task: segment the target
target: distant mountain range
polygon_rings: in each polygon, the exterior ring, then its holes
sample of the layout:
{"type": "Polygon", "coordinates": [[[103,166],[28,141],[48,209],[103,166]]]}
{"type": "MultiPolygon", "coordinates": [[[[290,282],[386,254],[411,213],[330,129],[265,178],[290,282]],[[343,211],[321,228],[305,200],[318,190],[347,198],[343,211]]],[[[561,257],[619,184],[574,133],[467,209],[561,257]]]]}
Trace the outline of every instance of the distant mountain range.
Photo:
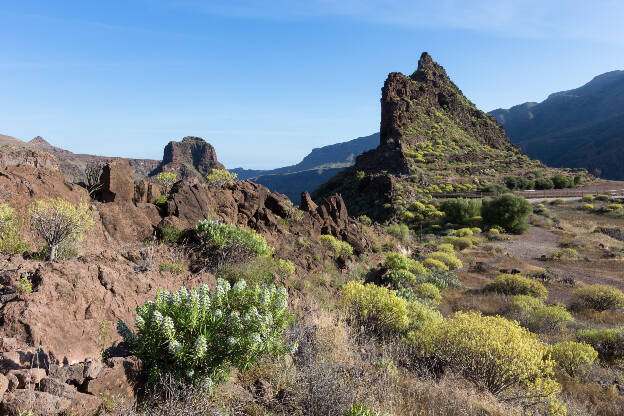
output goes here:
{"type": "Polygon", "coordinates": [[[302,161],[297,164],[271,170],[251,170],[240,168],[230,169],[237,174],[239,179],[250,179],[265,186],[274,191],[287,195],[295,204],[299,204],[301,192],[305,191],[312,192],[319,186],[345,168],[353,165],[357,156],[378,146],[380,136],[378,132],[367,136],[358,138],[348,141],[313,149],[302,161]]]}
{"type": "Polygon", "coordinates": [[[597,175],[607,179],[624,180],[624,71],[612,71],[600,75],[581,87],[552,94],[541,103],[529,102],[506,109],[498,109],[490,112],[505,129],[512,142],[520,147],[530,157],[539,159],[548,165],[556,167],[585,168],[597,175]]]}

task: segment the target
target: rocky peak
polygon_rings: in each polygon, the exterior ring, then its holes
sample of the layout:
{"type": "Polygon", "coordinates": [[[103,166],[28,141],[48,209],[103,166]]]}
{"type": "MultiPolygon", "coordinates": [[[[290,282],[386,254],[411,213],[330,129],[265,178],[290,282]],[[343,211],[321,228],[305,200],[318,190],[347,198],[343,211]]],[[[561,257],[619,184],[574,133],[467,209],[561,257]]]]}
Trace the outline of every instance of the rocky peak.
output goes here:
{"type": "Polygon", "coordinates": [[[224,170],[224,166],[218,162],[214,147],[201,138],[188,136],[183,138],[181,142],[172,141],[167,144],[164,150],[162,165],[162,170],[171,171],[178,171],[184,177],[203,176],[215,168],[224,170]]]}
{"type": "Polygon", "coordinates": [[[36,137],[29,141],[28,143],[35,146],[40,146],[51,147],[51,144],[44,139],[40,136],[36,136],[36,137]]]}
{"type": "Polygon", "coordinates": [[[432,58],[427,52],[423,52],[419,60],[417,70],[410,76],[414,81],[423,82],[451,82],[444,68],[432,59],[432,58]]]}

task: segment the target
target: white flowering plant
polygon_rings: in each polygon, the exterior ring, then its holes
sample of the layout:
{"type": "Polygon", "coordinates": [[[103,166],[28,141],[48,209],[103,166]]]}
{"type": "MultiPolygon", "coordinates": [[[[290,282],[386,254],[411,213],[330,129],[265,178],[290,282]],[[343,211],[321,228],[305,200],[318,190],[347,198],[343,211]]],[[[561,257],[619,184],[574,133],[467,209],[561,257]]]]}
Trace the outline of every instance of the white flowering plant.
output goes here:
{"type": "Polygon", "coordinates": [[[186,290],[185,286],[174,292],[159,291],[154,301],[149,301],[138,307],[135,322],[136,332],[132,332],[122,320],[118,322],[118,332],[131,346],[134,354],[144,362],[150,382],[157,382],[164,375],[170,375],[178,379],[190,382],[201,382],[208,386],[226,379],[232,367],[245,370],[263,356],[270,354],[278,356],[287,352],[282,335],[293,315],[288,312],[287,292],[284,287],[248,287],[243,279],[231,286],[226,280],[218,279],[214,293],[204,283],[197,289],[186,290]]]}

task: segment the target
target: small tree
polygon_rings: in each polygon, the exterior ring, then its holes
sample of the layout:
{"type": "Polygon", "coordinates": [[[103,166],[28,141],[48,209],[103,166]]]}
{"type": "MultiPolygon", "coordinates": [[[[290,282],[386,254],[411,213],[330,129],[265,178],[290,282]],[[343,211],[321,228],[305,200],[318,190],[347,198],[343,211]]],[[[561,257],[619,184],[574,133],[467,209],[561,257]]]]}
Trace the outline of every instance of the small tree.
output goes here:
{"type": "Polygon", "coordinates": [[[82,233],[91,227],[94,223],[91,211],[86,203],[74,204],[61,198],[52,198],[45,200],[38,200],[32,203],[29,209],[31,220],[30,219],[31,227],[35,234],[42,238],[46,243],[50,249],[49,260],[52,261],[56,259],[57,251],[60,245],[73,241],[81,239],[82,233]]]}
{"type": "Polygon", "coordinates": [[[165,188],[166,193],[168,193],[170,189],[178,180],[178,174],[175,172],[161,172],[156,175],[155,179],[162,184],[165,188]]]}
{"type": "Polygon", "coordinates": [[[104,163],[100,161],[96,160],[92,160],[87,163],[85,170],[86,183],[88,192],[91,197],[95,192],[102,188],[101,180],[101,176],[103,171],[104,163]]]}
{"type": "Polygon", "coordinates": [[[483,220],[486,224],[500,226],[509,232],[520,234],[528,229],[527,218],[533,209],[532,205],[524,198],[510,194],[506,194],[494,199],[485,199],[483,202],[481,212],[483,220]]]}
{"type": "Polygon", "coordinates": [[[210,173],[205,176],[209,184],[221,187],[232,183],[237,180],[237,174],[232,173],[225,169],[212,169],[210,173]]]}
{"type": "Polygon", "coordinates": [[[445,214],[447,221],[457,224],[468,224],[472,218],[479,216],[480,214],[482,202],[480,199],[450,199],[443,202],[440,206],[440,210],[445,214]]]}

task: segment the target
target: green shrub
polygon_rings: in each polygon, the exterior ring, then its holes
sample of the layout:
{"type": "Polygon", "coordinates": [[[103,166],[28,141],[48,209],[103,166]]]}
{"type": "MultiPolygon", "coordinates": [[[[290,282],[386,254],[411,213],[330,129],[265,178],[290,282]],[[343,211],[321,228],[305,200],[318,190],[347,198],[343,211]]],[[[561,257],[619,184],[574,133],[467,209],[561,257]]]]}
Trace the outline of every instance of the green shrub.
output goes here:
{"type": "Polygon", "coordinates": [[[454,255],[455,253],[454,247],[452,244],[448,243],[444,243],[437,246],[437,251],[439,252],[443,252],[454,255]]]}
{"type": "Polygon", "coordinates": [[[395,225],[386,227],[386,232],[396,238],[400,241],[404,243],[407,241],[410,235],[410,231],[407,225],[403,224],[395,225]]]}
{"type": "Polygon", "coordinates": [[[44,200],[38,200],[32,203],[29,208],[31,230],[37,235],[43,239],[49,248],[49,260],[52,261],[56,259],[58,250],[60,246],[80,241],[84,232],[94,225],[93,214],[91,210],[85,202],[76,205],[61,198],[51,198],[44,200]]]}
{"type": "Polygon", "coordinates": [[[551,179],[547,178],[537,178],[535,181],[535,189],[538,190],[547,190],[552,189],[555,187],[553,182],[551,179]]]}
{"type": "Polygon", "coordinates": [[[557,392],[558,386],[552,379],[554,362],[546,357],[547,348],[536,336],[514,322],[498,316],[484,316],[476,312],[457,312],[453,317],[435,322],[427,326],[421,331],[410,334],[409,341],[421,349],[423,355],[436,357],[452,368],[462,373],[467,379],[484,386],[495,395],[519,385],[531,384],[544,395],[550,395],[557,392]]]}
{"type": "Polygon", "coordinates": [[[359,324],[364,326],[373,331],[384,333],[401,332],[407,330],[410,324],[409,315],[408,301],[396,295],[394,291],[370,283],[364,284],[354,281],[350,281],[343,287],[344,303],[348,312],[359,324]]]}
{"type": "Polygon", "coordinates": [[[474,235],[474,233],[472,229],[470,228],[462,228],[460,229],[454,230],[451,232],[451,236],[452,235],[460,237],[470,237],[474,235]]]}
{"type": "Polygon", "coordinates": [[[22,221],[16,213],[15,210],[5,203],[0,203],[0,252],[4,252],[12,254],[22,254],[30,248],[30,244],[21,237],[20,233],[21,223],[22,221]]]}
{"type": "Polygon", "coordinates": [[[167,192],[175,182],[176,183],[178,179],[178,174],[175,172],[167,171],[169,172],[162,172],[158,173],[155,177],[156,180],[162,184],[167,192]]]}
{"type": "Polygon", "coordinates": [[[461,251],[462,250],[473,247],[474,244],[472,239],[469,237],[444,236],[443,239],[446,243],[453,245],[456,249],[461,251]]]}
{"type": "Polygon", "coordinates": [[[372,225],[372,219],[366,215],[360,215],[358,218],[361,223],[365,225],[372,225]]]}
{"type": "Polygon", "coordinates": [[[461,283],[457,276],[454,272],[437,268],[432,268],[427,274],[422,282],[430,283],[437,287],[439,290],[443,290],[449,287],[456,288],[461,288],[461,283]]]}
{"type": "Polygon", "coordinates": [[[593,202],[595,198],[593,195],[585,195],[582,197],[582,201],[585,202],[593,202]]]}
{"type": "Polygon", "coordinates": [[[294,275],[296,273],[296,269],[295,265],[291,261],[283,259],[279,259],[276,263],[277,268],[280,273],[285,275],[288,276],[294,275]]]}
{"type": "Polygon", "coordinates": [[[16,278],[16,290],[15,288],[16,293],[20,295],[33,293],[32,292],[33,288],[32,281],[26,276],[21,276],[16,278]]]}
{"type": "Polygon", "coordinates": [[[594,205],[589,203],[587,203],[583,205],[583,209],[587,211],[592,211],[594,209],[594,205]]]}
{"type": "Polygon", "coordinates": [[[557,364],[560,367],[572,376],[578,375],[579,371],[590,366],[598,356],[598,352],[591,346],[585,343],[567,341],[554,344],[550,349],[550,356],[557,364]]]}
{"type": "Polygon", "coordinates": [[[623,209],[623,205],[622,204],[612,203],[614,204],[609,204],[607,207],[607,209],[611,211],[623,209]]]}
{"type": "Polygon", "coordinates": [[[559,189],[570,188],[575,186],[573,177],[567,177],[563,175],[558,174],[553,177],[552,180],[555,189],[559,189]]]}
{"type": "Polygon", "coordinates": [[[248,230],[240,228],[233,224],[226,224],[216,221],[202,220],[196,225],[195,230],[204,243],[215,248],[215,252],[219,258],[218,264],[226,263],[241,262],[253,257],[262,256],[269,256],[273,254],[273,249],[267,244],[266,239],[254,230],[248,230]]]}
{"type": "Polygon", "coordinates": [[[165,195],[160,195],[154,202],[155,205],[160,206],[165,206],[167,202],[167,196],[165,195]]]}
{"type": "Polygon", "coordinates": [[[436,286],[430,283],[422,283],[413,287],[413,291],[416,296],[429,304],[433,306],[437,306],[440,302],[442,298],[440,291],[436,286]]]}
{"type": "Polygon", "coordinates": [[[558,198],[552,201],[551,200],[551,205],[560,205],[565,204],[566,201],[562,198],[558,198]]]}
{"type": "Polygon", "coordinates": [[[608,201],[610,198],[610,196],[605,194],[600,194],[602,195],[597,195],[595,198],[595,200],[602,201],[608,201]]]}
{"type": "Polygon", "coordinates": [[[448,266],[449,270],[454,270],[462,268],[463,266],[462,262],[453,254],[451,254],[444,252],[433,252],[429,254],[428,253],[427,258],[428,258],[440,261],[441,262],[448,266]]]}
{"type": "Polygon", "coordinates": [[[435,269],[439,269],[444,271],[448,271],[450,269],[447,265],[440,261],[436,259],[428,257],[422,263],[426,268],[434,270],[435,269]]]}
{"type": "Polygon", "coordinates": [[[385,264],[388,269],[402,270],[406,270],[416,275],[421,275],[427,273],[427,271],[420,262],[410,258],[405,255],[401,253],[395,252],[391,252],[385,254],[385,264]]]}
{"type": "Polygon", "coordinates": [[[186,268],[184,265],[177,263],[172,263],[164,262],[159,265],[159,270],[162,271],[167,271],[173,274],[182,274],[186,273],[186,268]]]}
{"type": "Polygon", "coordinates": [[[386,280],[397,285],[408,283],[415,284],[420,281],[419,277],[418,277],[411,272],[407,270],[401,269],[390,269],[384,276],[386,280]]]}
{"type": "Polygon", "coordinates": [[[378,412],[363,404],[354,403],[345,411],[344,416],[388,416],[387,414],[378,412]]]}
{"type": "Polygon", "coordinates": [[[524,295],[518,295],[513,297],[510,307],[510,317],[517,320],[524,327],[534,332],[547,333],[563,330],[566,326],[574,321],[572,315],[567,311],[565,307],[558,305],[547,305],[540,299],[532,296],[524,295]]]}
{"type": "Polygon", "coordinates": [[[213,168],[210,173],[206,175],[206,179],[208,183],[215,186],[222,187],[231,184],[237,180],[237,174],[232,173],[225,169],[217,169],[213,168]]]}
{"type": "Polygon", "coordinates": [[[282,287],[248,287],[243,279],[231,287],[226,280],[218,279],[215,290],[212,294],[207,285],[202,284],[199,288],[188,291],[183,287],[176,292],[159,291],[154,299],[137,308],[136,323],[137,333],[131,332],[126,324],[119,320],[118,331],[130,345],[134,354],[141,359],[148,372],[150,381],[157,382],[163,375],[170,375],[178,379],[191,382],[200,382],[208,385],[225,380],[229,375],[231,367],[245,369],[267,354],[280,354],[286,351],[281,337],[291,317],[287,310],[287,290],[282,287]]]}
{"type": "Polygon", "coordinates": [[[579,331],[577,335],[579,341],[584,342],[592,346],[598,353],[600,358],[606,361],[612,361],[624,358],[624,328],[619,328],[617,329],[588,329],[579,331]]]}
{"type": "Polygon", "coordinates": [[[528,229],[527,218],[532,211],[532,205],[524,198],[509,194],[505,194],[495,199],[484,199],[482,206],[482,216],[485,223],[491,225],[497,225],[504,228],[506,231],[514,233],[522,233],[528,229]]]}
{"type": "Polygon", "coordinates": [[[605,285],[596,284],[582,287],[574,291],[574,300],[575,306],[581,309],[590,309],[598,311],[602,311],[624,307],[624,293],[615,287],[605,285]]]}
{"type": "Polygon", "coordinates": [[[505,179],[505,184],[509,190],[522,190],[531,189],[534,187],[535,183],[524,177],[509,177],[505,179]]]}
{"type": "Polygon", "coordinates": [[[450,199],[445,201],[440,205],[440,209],[445,215],[447,221],[457,224],[470,224],[472,217],[480,216],[481,210],[481,199],[450,199]]]}
{"type": "Polygon", "coordinates": [[[353,255],[353,247],[349,243],[342,241],[331,235],[320,235],[319,239],[321,243],[326,249],[330,249],[333,253],[336,258],[341,255],[348,256],[353,255]]]}
{"type": "Polygon", "coordinates": [[[555,257],[560,259],[563,258],[577,258],[579,254],[577,250],[573,248],[569,247],[566,247],[556,253],[555,257]]]}
{"type": "Polygon", "coordinates": [[[542,299],[546,299],[548,292],[544,285],[537,281],[528,278],[518,274],[502,274],[495,278],[492,282],[485,286],[484,290],[487,292],[494,292],[509,295],[526,295],[542,299]]]}
{"type": "Polygon", "coordinates": [[[167,223],[162,223],[158,225],[156,231],[156,235],[159,241],[163,243],[168,245],[177,244],[180,240],[183,234],[183,231],[178,229],[172,225],[167,223]]]}

